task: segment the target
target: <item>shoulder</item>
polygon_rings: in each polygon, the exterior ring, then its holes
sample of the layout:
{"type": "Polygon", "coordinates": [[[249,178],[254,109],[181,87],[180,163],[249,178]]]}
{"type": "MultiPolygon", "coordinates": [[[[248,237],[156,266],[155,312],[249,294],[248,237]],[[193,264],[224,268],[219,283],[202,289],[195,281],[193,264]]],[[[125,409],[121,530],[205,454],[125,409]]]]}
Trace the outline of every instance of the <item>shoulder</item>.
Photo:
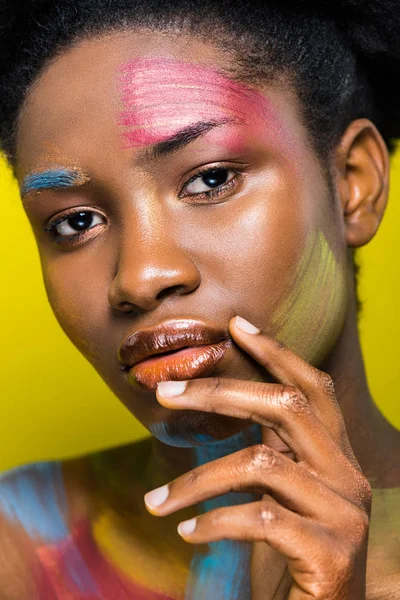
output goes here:
{"type": "Polygon", "coordinates": [[[75,523],[91,519],[94,515],[99,498],[107,488],[113,489],[117,480],[123,487],[139,478],[140,471],[144,466],[150,450],[149,441],[145,440],[61,461],[44,461],[26,464],[0,474],[0,518],[12,526],[22,529],[36,545],[56,543],[62,540],[68,535],[75,523]]]}
{"type": "Polygon", "coordinates": [[[39,462],[15,468],[0,474],[0,600],[28,600],[37,598],[37,578],[40,573],[40,566],[36,551],[36,542],[43,542],[44,538],[64,535],[65,527],[59,507],[58,495],[60,491],[60,464],[55,462],[39,462]]]}
{"type": "Polygon", "coordinates": [[[30,538],[39,542],[48,542],[57,541],[65,537],[67,530],[65,521],[66,507],[66,495],[62,472],[62,463],[54,461],[33,463],[12,469],[0,475],[0,516],[14,526],[23,529],[30,538]]]}
{"type": "Polygon", "coordinates": [[[22,528],[33,542],[37,545],[57,543],[65,539],[76,522],[86,519],[90,519],[92,514],[92,498],[95,488],[95,479],[88,466],[87,456],[60,461],[44,461],[27,464],[10,470],[0,474],[0,517],[16,527],[22,528]]]}
{"type": "MultiPolygon", "coordinates": [[[[76,523],[89,520],[92,516],[92,504],[93,482],[87,467],[86,458],[76,458],[63,461],[46,461],[31,463],[0,473],[0,600],[42,600],[43,596],[40,591],[45,584],[46,576],[42,562],[48,550],[62,546],[70,537],[72,529],[76,523]]],[[[46,586],[45,600],[51,600],[50,591],[46,586]]]]}

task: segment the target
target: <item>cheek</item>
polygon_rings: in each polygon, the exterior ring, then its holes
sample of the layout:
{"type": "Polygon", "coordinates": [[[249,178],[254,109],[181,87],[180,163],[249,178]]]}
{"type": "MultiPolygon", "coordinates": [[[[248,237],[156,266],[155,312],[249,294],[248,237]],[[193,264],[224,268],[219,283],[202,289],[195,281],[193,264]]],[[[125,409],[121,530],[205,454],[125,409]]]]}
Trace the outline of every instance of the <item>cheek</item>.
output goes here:
{"type": "Polygon", "coordinates": [[[348,298],[347,261],[346,248],[336,231],[340,231],[340,214],[336,212],[323,184],[315,177],[313,186],[297,187],[296,178],[292,177],[293,186],[288,184],[289,177],[282,189],[279,185],[268,187],[268,194],[262,194],[260,189],[248,199],[250,204],[243,203],[243,212],[237,214],[234,220],[230,219],[230,229],[227,235],[220,234],[220,240],[229,240],[228,246],[219,252],[221,259],[218,268],[218,275],[230,301],[230,305],[236,314],[242,314],[251,321],[258,323],[267,331],[307,361],[317,365],[327,354],[336,340],[344,323],[348,298]]]}
{"type": "Polygon", "coordinates": [[[223,303],[228,303],[232,313],[240,314],[268,327],[272,317],[284,301],[297,276],[297,266],[304,258],[304,247],[308,232],[316,226],[315,210],[311,219],[308,215],[308,205],[297,186],[297,179],[290,173],[286,178],[279,173],[270,173],[267,182],[263,174],[250,191],[230,204],[223,209],[217,223],[213,220],[213,241],[218,239],[218,246],[214,243],[209,244],[210,251],[207,255],[204,242],[207,237],[206,223],[200,229],[199,237],[193,241],[197,247],[202,247],[202,261],[207,267],[210,280],[217,277],[220,289],[224,290],[223,303]]]}
{"type": "Polygon", "coordinates": [[[108,287],[102,279],[101,271],[98,267],[97,262],[82,259],[83,263],[79,263],[79,268],[65,255],[50,263],[42,263],[43,277],[48,299],[57,320],[66,335],[83,355],[93,364],[100,363],[107,345],[101,342],[106,335],[106,318],[108,307],[107,291],[108,287]]]}
{"type": "Polygon", "coordinates": [[[322,231],[316,231],[308,234],[301,258],[297,262],[294,272],[271,319],[271,327],[278,339],[306,360],[315,365],[319,364],[334,344],[344,323],[348,300],[347,275],[345,256],[339,257],[335,255],[322,231]]]}

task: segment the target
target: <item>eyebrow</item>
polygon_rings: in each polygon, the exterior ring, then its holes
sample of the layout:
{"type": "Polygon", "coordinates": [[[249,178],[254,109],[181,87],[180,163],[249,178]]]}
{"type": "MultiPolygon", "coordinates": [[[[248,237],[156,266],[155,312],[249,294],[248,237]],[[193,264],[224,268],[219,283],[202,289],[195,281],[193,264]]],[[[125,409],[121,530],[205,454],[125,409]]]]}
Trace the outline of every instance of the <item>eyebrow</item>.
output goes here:
{"type": "Polygon", "coordinates": [[[90,177],[78,169],[56,168],[32,173],[24,178],[21,187],[21,195],[22,197],[31,192],[44,190],[47,189],[54,189],[76,187],[82,185],[91,179],[90,177]]]}
{"type": "MultiPolygon", "coordinates": [[[[171,154],[186,146],[215,127],[238,121],[238,119],[228,118],[208,121],[199,121],[180,130],[167,139],[147,147],[144,151],[143,155],[140,159],[140,162],[150,162],[171,154]]],[[[51,169],[30,174],[24,178],[21,187],[21,197],[33,192],[55,189],[78,187],[90,180],[90,177],[77,169],[58,168],[60,169],[51,169]]]]}
{"type": "Polygon", "coordinates": [[[237,122],[238,118],[224,118],[219,120],[200,121],[182,128],[170,137],[162,141],[152,145],[146,148],[140,161],[141,162],[149,162],[173,153],[186,146],[212,129],[219,126],[229,123],[237,122]]]}

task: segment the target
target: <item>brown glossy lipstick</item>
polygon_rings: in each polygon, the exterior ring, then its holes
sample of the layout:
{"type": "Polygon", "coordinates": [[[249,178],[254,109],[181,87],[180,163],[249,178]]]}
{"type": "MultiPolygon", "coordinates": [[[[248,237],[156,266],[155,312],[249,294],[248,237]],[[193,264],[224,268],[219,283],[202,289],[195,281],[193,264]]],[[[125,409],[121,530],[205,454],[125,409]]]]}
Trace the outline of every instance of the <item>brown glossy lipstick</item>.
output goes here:
{"type": "Polygon", "coordinates": [[[181,380],[203,376],[211,372],[213,368],[225,355],[227,350],[232,344],[227,330],[213,326],[191,319],[168,320],[152,328],[144,329],[132,333],[127,336],[121,345],[118,356],[119,361],[128,375],[128,381],[132,384],[138,384],[148,390],[155,390],[159,382],[167,380],[181,380]]]}

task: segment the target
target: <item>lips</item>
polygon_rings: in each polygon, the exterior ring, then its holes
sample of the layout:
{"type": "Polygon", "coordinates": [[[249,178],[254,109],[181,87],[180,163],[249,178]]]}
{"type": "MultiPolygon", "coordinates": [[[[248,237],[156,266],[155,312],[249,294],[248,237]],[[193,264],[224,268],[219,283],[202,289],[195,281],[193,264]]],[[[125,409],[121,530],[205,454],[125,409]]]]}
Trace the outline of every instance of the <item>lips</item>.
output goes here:
{"type": "Polygon", "coordinates": [[[127,336],[121,345],[118,356],[119,361],[128,373],[128,381],[133,384],[138,384],[149,390],[155,390],[158,382],[168,380],[180,380],[203,376],[211,371],[216,364],[222,359],[231,344],[228,332],[224,329],[206,325],[198,321],[187,319],[166,321],[153,328],[143,329],[132,333],[127,336]]]}

